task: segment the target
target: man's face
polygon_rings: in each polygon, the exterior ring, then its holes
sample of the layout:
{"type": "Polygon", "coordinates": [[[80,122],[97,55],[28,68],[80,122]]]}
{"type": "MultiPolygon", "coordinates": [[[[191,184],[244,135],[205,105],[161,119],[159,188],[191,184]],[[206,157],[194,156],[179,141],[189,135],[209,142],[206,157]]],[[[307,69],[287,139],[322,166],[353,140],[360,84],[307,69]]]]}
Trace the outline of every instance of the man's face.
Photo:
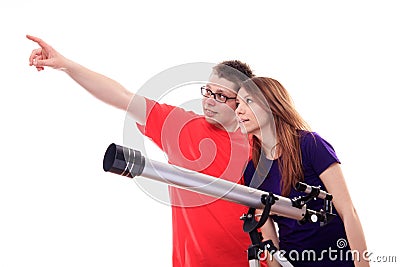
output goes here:
{"type": "Polygon", "coordinates": [[[208,122],[219,127],[224,128],[229,131],[234,131],[237,127],[237,122],[235,118],[235,113],[234,111],[236,107],[236,94],[238,87],[236,84],[224,78],[221,78],[214,74],[213,73],[210,77],[209,81],[205,87],[210,92],[224,95],[226,97],[234,99],[229,99],[224,103],[218,102],[212,94],[210,97],[203,97],[202,104],[205,117],[208,122]]]}

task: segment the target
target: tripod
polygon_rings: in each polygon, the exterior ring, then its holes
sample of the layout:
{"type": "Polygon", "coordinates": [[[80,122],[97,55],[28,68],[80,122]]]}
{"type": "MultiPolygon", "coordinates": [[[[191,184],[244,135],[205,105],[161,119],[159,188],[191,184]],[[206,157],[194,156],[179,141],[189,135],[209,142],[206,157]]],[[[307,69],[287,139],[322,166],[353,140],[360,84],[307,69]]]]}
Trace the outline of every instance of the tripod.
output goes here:
{"type": "Polygon", "coordinates": [[[272,240],[262,241],[263,238],[261,233],[257,230],[264,225],[268,218],[269,214],[271,210],[271,206],[275,203],[275,199],[274,194],[270,193],[267,195],[262,195],[262,202],[265,203],[265,207],[261,216],[257,222],[255,213],[256,209],[250,207],[248,213],[243,215],[240,219],[244,221],[243,226],[243,230],[249,234],[252,244],[248,248],[247,252],[249,264],[249,267],[259,267],[260,263],[261,255],[267,250],[270,256],[284,267],[294,267],[273,244],[272,240]]]}
{"type": "MultiPolygon", "coordinates": [[[[248,213],[241,216],[241,220],[243,220],[243,230],[249,234],[252,243],[248,249],[248,259],[250,267],[260,267],[260,255],[267,250],[270,256],[284,267],[294,267],[284,256],[282,252],[277,249],[273,243],[272,240],[262,241],[262,234],[257,230],[265,224],[269,216],[272,207],[279,199],[279,197],[270,192],[266,193],[261,196],[261,201],[264,205],[264,208],[259,220],[256,220],[255,208],[250,207],[248,213]]],[[[301,182],[298,182],[295,187],[297,191],[304,192],[307,194],[290,200],[293,208],[302,209],[307,203],[313,199],[318,198],[324,199],[324,205],[320,212],[307,209],[302,219],[298,221],[301,225],[310,222],[314,223],[319,222],[321,226],[325,225],[331,221],[336,215],[332,213],[332,195],[320,189],[320,187],[310,186],[301,182]]]]}

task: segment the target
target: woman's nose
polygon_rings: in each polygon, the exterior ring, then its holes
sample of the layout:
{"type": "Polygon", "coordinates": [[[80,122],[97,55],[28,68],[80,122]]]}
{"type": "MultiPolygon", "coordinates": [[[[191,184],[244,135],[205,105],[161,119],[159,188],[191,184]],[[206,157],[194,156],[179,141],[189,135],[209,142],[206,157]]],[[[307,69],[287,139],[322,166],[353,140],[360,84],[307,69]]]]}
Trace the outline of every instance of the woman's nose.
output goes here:
{"type": "Polygon", "coordinates": [[[241,104],[239,103],[238,102],[235,112],[237,115],[242,114],[243,114],[243,109],[241,104]]]}

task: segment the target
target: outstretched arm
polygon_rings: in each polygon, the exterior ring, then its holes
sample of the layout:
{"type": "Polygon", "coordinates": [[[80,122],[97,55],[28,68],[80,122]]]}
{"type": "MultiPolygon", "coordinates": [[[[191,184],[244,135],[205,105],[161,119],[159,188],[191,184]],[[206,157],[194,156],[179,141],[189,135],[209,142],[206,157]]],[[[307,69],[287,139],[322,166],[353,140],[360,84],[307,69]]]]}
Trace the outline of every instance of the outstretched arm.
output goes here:
{"type": "Polygon", "coordinates": [[[339,215],[342,219],[344,223],[346,233],[351,250],[359,252],[360,259],[355,259],[355,266],[360,267],[369,266],[369,262],[363,257],[363,253],[367,253],[367,247],[361,223],[354,207],[348,190],[345,181],[344,177],[339,164],[338,163],[334,163],[320,175],[320,177],[327,189],[333,196],[333,203],[339,215]]]}
{"type": "Polygon", "coordinates": [[[136,95],[130,92],[117,82],[103,75],[93,71],[71,60],[64,57],[48,44],[41,39],[30,35],[25,36],[37,44],[41,47],[33,50],[29,58],[29,66],[35,66],[38,71],[44,70],[44,67],[49,67],[63,71],[66,73],[75,81],[95,97],[108,104],[120,109],[128,111],[133,118],[140,124],[144,125],[146,120],[146,102],[143,96],[136,95]]]}

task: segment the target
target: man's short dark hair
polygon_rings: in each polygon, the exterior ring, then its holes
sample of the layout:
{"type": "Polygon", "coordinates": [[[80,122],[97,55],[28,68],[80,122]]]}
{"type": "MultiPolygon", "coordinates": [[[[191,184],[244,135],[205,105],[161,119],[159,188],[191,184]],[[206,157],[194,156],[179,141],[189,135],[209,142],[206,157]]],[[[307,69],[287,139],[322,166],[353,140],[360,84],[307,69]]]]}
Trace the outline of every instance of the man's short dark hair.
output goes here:
{"type": "Polygon", "coordinates": [[[252,71],[248,64],[245,63],[238,60],[229,60],[221,62],[220,63],[213,67],[213,73],[217,74],[219,78],[224,78],[236,84],[240,87],[244,81],[255,76],[252,71]]]}

